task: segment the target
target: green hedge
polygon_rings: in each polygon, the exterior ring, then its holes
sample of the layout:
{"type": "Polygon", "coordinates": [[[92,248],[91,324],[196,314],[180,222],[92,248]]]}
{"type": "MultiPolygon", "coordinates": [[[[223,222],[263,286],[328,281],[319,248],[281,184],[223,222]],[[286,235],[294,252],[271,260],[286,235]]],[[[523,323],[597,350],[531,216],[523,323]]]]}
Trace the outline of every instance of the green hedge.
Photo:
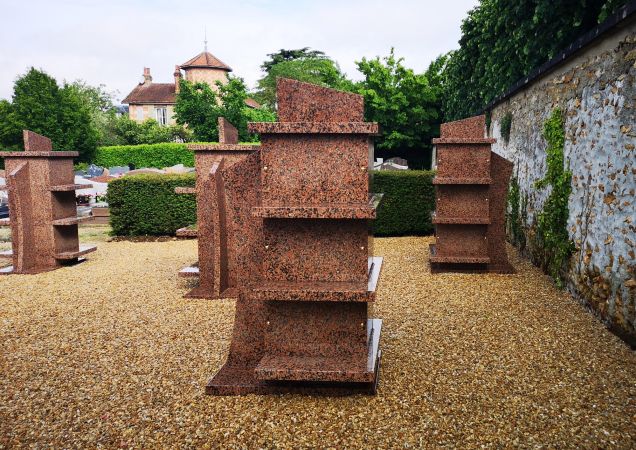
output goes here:
{"type": "Polygon", "coordinates": [[[435,193],[432,181],[435,171],[423,171],[410,170],[406,171],[377,171],[373,173],[372,192],[385,194],[378,208],[377,217],[374,223],[374,235],[379,236],[424,235],[433,233],[433,226],[431,222],[431,213],[435,208],[435,193]]]}
{"type": "Polygon", "coordinates": [[[196,201],[194,195],[186,195],[174,194],[175,187],[190,187],[195,185],[195,174],[161,175],[143,174],[123,177],[110,182],[108,188],[108,201],[110,209],[110,224],[114,235],[125,236],[150,235],[173,235],[177,229],[194,223],[196,219],[196,201]]]}
{"type": "MultiPolygon", "coordinates": [[[[174,194],[174,187],[195,185],[195,177],[192,173],[187,175],[141,175],[124,177],[113,181],[109,184],[108,195],[113,233],[117,235],[173,235],[177,229],[196,222],[196,206],[194,196],[174,194]]],[[[378,236],[422,235],[433,233],[430,214],[435,208],[434,189],[432,183],[434,171],[380,171],[373,174],[372,192],[384,194],[374,225],[374,233],[378,236]]]]}
{"type": "Polygon", "coordinates": [[[161,143],[157,144],[150,144],[98,147],[92,163],[102,167],[127,166],[132,163],[137,168],[160,168],[169,167],[178,164],[182,164],[187,167],[194,167],[194,156],[193,152],[187,149],[187,144],[183,143],[161,143]]]}

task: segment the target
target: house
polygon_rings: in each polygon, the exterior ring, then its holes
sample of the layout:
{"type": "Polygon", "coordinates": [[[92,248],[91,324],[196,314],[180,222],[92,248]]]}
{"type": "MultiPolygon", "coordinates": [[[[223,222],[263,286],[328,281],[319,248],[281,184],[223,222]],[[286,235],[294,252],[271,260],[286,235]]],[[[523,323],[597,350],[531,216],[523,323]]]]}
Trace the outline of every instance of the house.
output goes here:
{"type": "MultiPolygon", "coordinates": [[[[138,122],[142,122],[148,119],[154,119],[162,125],[172,125],[176,123],[174,115],[174,108],[179,90],[179,82],[183,76],[185,80],[193,82],[204,82],[210,85],[214,91],[218,89],[216,82],[226,83],[228,79],[228,74],[233,70],[227,65],[206,50],[182,64],[175,66],[174,77],[174,83],[153,83],[149,68],[144,68],[143,79],[121,102],[129,105],[128,112],[130,119],[138,122]]],[[[252,99],[246,99],[246,106],[253,108],[261,107],[258,103],[252,99]]]]}

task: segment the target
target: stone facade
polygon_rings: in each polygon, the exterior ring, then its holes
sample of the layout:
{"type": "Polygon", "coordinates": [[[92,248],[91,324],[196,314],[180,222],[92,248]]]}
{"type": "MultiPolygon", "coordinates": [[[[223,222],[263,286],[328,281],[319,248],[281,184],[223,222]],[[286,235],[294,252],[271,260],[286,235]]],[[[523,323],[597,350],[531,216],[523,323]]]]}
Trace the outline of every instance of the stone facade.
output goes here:
{"type": "Polygon", "coordinates": [[[559,64],[554,70],[527,84],[523,89],[495,104],[491,111],[490,136],[498,140],[492,150],[514,163],[513,177],[518,183],[524,208],[521,213],[524,235],[521,245],[529,255],[533,255],[533,234],[538,216],[549,193],[549,189],[537,189],[534,184],[546,174],[546,142],[542,135],[543,125],[555,107],[559,107],[565,114],[565,161],[572,173],[572,192],[569,198],[568,232],[576,247],[564,276],[568,290],[593,310],[618,334],[630,343],[636,343],[636,210],[634,203],[636,191],[636,147],[636,20],[632,20],[592,42],[581,51],[559,64]],[[509,139],[502,135],[501,126],[504,117],[512,118],[509,139]]]}
{"type": "Polygon", "coordinates": [[[218,80],[225,85],[228,81],[228,75],[227,71],[217,69],[197,68],[189,68],[191,69],[184,70],[185,74],[185,79],[194,83],[197,82],[204,82],[208,84],[216,91],[218,90],[216,83],[218,80]]]}

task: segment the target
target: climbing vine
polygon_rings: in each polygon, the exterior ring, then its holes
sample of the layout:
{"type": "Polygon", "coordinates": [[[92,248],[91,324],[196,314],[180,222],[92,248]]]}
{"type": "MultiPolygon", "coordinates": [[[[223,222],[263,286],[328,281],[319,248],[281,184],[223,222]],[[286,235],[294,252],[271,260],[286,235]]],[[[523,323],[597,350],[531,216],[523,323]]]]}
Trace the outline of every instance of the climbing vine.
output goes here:
{"type": "Polygon", "coordinates": [[[513,177],[510,182],[510,189],[508,195],[508,207],[506,215],[507,228],[511,243],[524,251],[526,240],[524,224],[527,222],[525,221],[527,214],[526,208],[527,204],[527,195],[522,198],[520,188],[517,177],[513,177]]]}
{"type": "Polygon", "coordinates": [[[500,131],[505,143],[508,144],[510,137],[512,122],[512,114],[508,111],[502,118],[500,124],[500,131]]]}
{"type": "Polygon", "coordinates": [[[567,225],[569,214],[568,202],[571,191],[571,172],[565,168],[564,157],[564,145],[565,141],[564,120],[562,111],[556,107],[544,125],[543,135],[547,142],[547,171],[543,179],[536,182],[535,187],[540,188],[551,187],[551,191],[537,220],[537,237],[542,245],[544,256],[544,268],[554,279],[558,286],[564,286],[561,274],[564,267],[575,247],[568,234],[567,225]]]}

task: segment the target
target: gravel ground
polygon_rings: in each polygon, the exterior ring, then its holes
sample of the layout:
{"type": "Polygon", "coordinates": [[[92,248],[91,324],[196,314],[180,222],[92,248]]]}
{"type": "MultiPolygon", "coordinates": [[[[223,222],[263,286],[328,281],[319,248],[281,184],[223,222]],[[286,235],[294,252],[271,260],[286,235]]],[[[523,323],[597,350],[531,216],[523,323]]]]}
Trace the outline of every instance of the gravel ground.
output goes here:
{"type": "Polygon", "coordinates": [[[194,240],[146,243],[104,242],[85,264],[34,276],[0,277],[0,447],[223,447],[227,448],[316,447],[549,447],[634,448],[636,444],[636,355],[570,297],[553,288],[548,278],[510,250],[518,275],[429,275],[427,264],[429,238],[376,239],[376,254],[386,257],[374,313],[384,319],[382,342],[383,356],[380,391],[376,397],[358,396],[339,398],[282,396],[211,397],[204,395],[204,383],[221,365],[229,345],[233,316],[233,301],[183,300],[187,287],[176,271],[197,257],[194,240]]]}

